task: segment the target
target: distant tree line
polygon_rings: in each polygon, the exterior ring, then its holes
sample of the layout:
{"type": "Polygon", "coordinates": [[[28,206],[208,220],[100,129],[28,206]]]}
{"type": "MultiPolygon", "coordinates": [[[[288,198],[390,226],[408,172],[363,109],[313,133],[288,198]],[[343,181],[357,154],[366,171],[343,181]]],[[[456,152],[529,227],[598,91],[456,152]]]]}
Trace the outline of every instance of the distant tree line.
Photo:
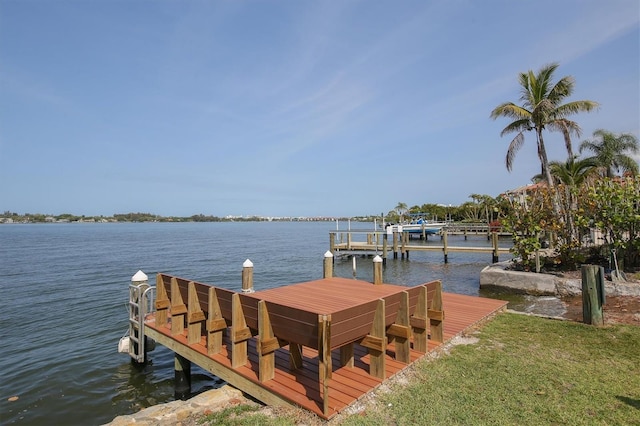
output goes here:
{"type": "Polygon", "coordinates": [[[264,217],[255,215],[251,216],[232,216],[222,217],[211,215],[197,214],[185,217],[173,216],[162,216],[150,213],[141,212],[119,213],[112,216],[95,216],[75,215],[67,213],[57,215],[53,215],[38,213],[27,213],[21,214],[7,210],[0,214],[0,223],[5,223],[9,222],[18,223],[38,223],[61,222],[245,222],[268,221],[315,221],[344,220],[348,219],[365,221],[369,220],[373,221],[373,216],[347,217],[275,217],[264,217]]]}

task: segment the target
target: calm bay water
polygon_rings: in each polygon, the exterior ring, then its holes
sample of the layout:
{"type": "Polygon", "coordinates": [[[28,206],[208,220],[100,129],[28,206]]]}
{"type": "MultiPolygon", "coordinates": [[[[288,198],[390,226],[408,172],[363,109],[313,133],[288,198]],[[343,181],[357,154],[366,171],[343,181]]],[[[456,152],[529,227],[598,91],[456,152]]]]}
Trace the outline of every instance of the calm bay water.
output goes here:
{"type": "MultiPolygon", "coordinates": [[[[323,257],[329,246],[329,231],[337,229],[334,222],[238,222],[233,223],[185,223],[0,225],[0,290],[3,309],[0,325],[3,334],[0,355],[2,378],[0,385],[0,423],[34,425],[97,425],[148,406],[173,400],[173,353],[160,346],[150,353],[151,362],[142,368],[132,365],[128,356],[117,352],[118,341],[127,330],[128,283],[140,268],[154,285],[157,271],[240,291],[242,263],[248,258],[254,263],[254,286],[257,290],[321,278],[323,257]]],[[[389,260],[384,271],[384,282],[405,285],[415,285],[435,279],[442,280],[445,291],[473,295],[479,295],[479,273],[491,260],[491,254],[449,253],[449,264],[444,264],[442,253],[412,252],[409,260],[389,260]]],[[[219,386],[219,379],[194,366],[191,389],[195,392],[219,386]]],[[[358,257],[356,261],[356,278],[371,281],[373,276],[371,258],[358,257]]],[[[353,277],[352,259],[336,260],[334,271],[336,276],[353,277]]],[[[465,242],[462,237],[450,237],[450,245],[490,245],[486,238],[477,237],[465,242]]],[[[373,228],[373,224],[357,224],[358,229],[373,228]]],[[[442,244],[436,236],[425,244],[442,244]]]]}

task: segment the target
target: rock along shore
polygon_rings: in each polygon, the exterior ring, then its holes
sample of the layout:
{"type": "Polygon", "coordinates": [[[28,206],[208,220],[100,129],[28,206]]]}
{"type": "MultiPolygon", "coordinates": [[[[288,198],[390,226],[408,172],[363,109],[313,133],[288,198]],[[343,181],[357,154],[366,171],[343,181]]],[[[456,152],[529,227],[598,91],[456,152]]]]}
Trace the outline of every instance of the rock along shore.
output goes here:
{"type": "MultiPolygon", "coordinates": [[[[580,296],[582,292],[582,282],[580,278],[565,278],[550,274],[515,271],[506,269],[511,262],[501,262],[485,267],[480,274],[480,288],[497,287],[533,295],[548,295],[562,297],[580,296]]],[[[629,282],[619,282],[605,281],[606,296],[640,296],[640,284],[629,282]]]]}
{"type": "Polygon", "coordinates": [[[219,410],[231,405],[235,405],[243,403],[249,403],[241,391],[228,385],[225,385],[219,388],[210,390],[197,395],[190,399],[185,401],[178,400],[145,408],[136,413],[116,417],[113,421],[106,424],[103,426],[171,426],[191,424],[188,420],[196,416],[202,416],[219,410]]]}

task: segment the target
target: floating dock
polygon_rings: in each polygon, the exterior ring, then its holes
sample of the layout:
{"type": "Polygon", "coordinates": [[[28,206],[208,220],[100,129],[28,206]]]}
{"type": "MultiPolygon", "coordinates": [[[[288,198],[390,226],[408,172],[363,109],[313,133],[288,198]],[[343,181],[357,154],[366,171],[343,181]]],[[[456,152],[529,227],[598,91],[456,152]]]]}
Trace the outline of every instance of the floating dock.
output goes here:
{"type": "Polygon", "coordinates": [[[374,284],[358,280],[333,277],[261,291],[239,293],[213,286],[159,273],[156,278],[155,310],[149,314],[143,312],[142,333],[176,353],[176,358],[193,362],[237,388],[266,404],[297,406],[310,411],[325,419],[331,418],[427,354],[484,319],[504,309],[508,302],[442,292],[442,284],[436,281],[412,287],[387,284],[374,284]]]}

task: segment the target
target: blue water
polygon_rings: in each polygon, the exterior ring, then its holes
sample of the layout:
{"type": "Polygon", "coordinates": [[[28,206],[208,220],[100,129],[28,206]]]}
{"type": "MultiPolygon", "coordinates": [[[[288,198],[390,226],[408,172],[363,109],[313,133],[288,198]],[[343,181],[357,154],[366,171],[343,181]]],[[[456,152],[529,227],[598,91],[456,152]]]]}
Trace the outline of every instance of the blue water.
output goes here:
{"type": "MultiPolygon", "coordinates": [[[[242,264],[248,258],[254,263],[254,286],[257,290],[322,278],[323,254],[329,249],[329,232],[336,229],[336,224],[329,222],[226,222],[222,223],[51,224],[22,224],[0,225],[0,293],[2,297],[0,365],[0,419],[2,424],[47,425],[93,425],[106,423],[119,415],[132,413],[150,405],[173,400],[173,353],[160,346],[150,354],[151,362],[142,368],[132,365],[128,355],[117,353],[117,343],[128,328],[128,287],[131,277],[139,270],[144,270],[153,285],[157,271],[240,291],[242,264]]],[[[389,259],[383,273],[384,282],[407,285],[414,285],[441,278],[445,291],[474,295],[479,295],[479,271],[491,261],[491,254],[449,253],[449,263],[445,264],[441,253],[412,252],[409,260],[389,259]]],[[[192,388],[194,392],[218,386],[222,383],[206,371],[192,368],[192,388]]],[[[360,279],[371,281],[374,272],[370,258],[356,257],[356,275],[360,279]]],[[[334,270],[335,276],[350,277],[354,276],[352,259],[336,259],[334,270]]],[[[490,245],[485,236],[465,241],[460,237],[450,237],[449,245],[490,245]]],[[[441,244],[438,237],[433,238],[425,244],[441,244]]]]}

